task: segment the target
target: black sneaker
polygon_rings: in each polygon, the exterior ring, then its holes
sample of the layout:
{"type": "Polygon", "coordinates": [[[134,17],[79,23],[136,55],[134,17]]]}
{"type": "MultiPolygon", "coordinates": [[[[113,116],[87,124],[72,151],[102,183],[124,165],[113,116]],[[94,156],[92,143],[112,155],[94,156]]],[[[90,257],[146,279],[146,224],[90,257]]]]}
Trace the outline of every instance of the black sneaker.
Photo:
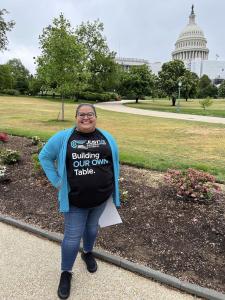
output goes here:
{"type": "Polygon", "coordinates": [[[60,280],[58,288],[58,297],[61,299],[67,299],[70,295],[70,291],[71,283],[72,273],[71,273],[67,271],[63,271],[61,274],[60,280]]]}
{"type": "Polygon", "coordinates": [[[93,273],[97,271],[97,263],[94,257],[93,256],[92,252],[90,252],[86,253],[82,252],[81,257],[84,261],[86,264],[87,270],[91,273],[93,273]]]}

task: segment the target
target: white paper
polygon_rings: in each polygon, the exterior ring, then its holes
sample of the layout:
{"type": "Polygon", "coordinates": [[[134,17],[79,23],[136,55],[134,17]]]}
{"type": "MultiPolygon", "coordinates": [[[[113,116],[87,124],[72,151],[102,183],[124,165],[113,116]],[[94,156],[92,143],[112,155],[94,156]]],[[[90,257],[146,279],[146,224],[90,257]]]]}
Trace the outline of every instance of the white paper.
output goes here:
{"type": "Polygon", "coordinates": [[[99,226],[101,227],[105,227],[117,224],[122,223],[121,217],[120,216],[113,201],[112,195],[107,201],[105,208],[99,220],[99,226]]]}

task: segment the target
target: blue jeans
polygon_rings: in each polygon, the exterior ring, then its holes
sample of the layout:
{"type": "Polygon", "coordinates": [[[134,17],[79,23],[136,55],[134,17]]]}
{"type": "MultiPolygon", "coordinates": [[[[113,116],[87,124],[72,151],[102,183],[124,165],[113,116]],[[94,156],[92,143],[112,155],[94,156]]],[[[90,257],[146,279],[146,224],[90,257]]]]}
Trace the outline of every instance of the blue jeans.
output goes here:
{"type": "Polygon", "coordinates": [[[74,206],[70,206],[70,212],[64,213],[64,237],[61,246],[61,271],[71,271],[79,250],[80,243],[81,237],[83,240],[83,250],[86,252],[91,252],[94,246],[98,231],[98,222],[101,215],[106,205],[106,200],[104,203],[98,206],[91,208],[79,208],[74,206]]]}

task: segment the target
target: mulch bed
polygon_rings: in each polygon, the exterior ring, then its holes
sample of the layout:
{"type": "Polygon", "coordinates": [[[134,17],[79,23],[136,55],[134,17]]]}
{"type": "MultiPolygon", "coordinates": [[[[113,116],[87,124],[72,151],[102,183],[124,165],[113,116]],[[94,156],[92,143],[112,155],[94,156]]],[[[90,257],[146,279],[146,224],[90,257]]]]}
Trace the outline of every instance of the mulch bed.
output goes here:
{"type": "MultiPolygon", "coordinates": [[[[205,287],[214,289],[220,292],[225,292],[225,194],[223,193],[213,203],[206,205],[179,200],[170,190],[163,185],[162,174],[123,165],[121,165],[121,175],[124,179],[121,184],[123,189],[128,191],[128,197],[119,210],[121,216],[123,220],[123,224],[100,229],[97,246],[131,261],[142,264],[176,277],[205,287]]],[[[55,232],[63,233],[63,217],[58,211],[57,192],[48,182],[44,175],[37,174],[34,170],[31,155],[38,147],[31,145],[31,140],[19,137],[10,137],[9,142],[1,146],[20,151],[22,158],[19,163],[8,167],[7,177],[11,180],[4,182],[0,182],[0,213],[19,219],[31,224],[37,225],[44,229],[55,232]]]]}

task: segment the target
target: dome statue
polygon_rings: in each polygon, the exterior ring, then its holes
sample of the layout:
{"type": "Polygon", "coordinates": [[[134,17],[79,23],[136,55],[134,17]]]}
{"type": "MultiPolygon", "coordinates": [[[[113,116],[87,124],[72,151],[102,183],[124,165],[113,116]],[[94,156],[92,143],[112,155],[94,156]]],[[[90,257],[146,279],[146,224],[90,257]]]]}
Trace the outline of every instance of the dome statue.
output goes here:
{"type": "Polygon", "coordinates": [[[172,53],[172,56],[173,60],[178,59],[183,61],[186,62],[194,60],[208,60],[208,55],[209,51],[207,47],[206,48],[207,41],[201,28],[196,24],[195,20],[194,5],[192,5],[190,17],[189,15],[189,22],[182,32],[180,34],[175,44],[175,49],[172,53]]]}

